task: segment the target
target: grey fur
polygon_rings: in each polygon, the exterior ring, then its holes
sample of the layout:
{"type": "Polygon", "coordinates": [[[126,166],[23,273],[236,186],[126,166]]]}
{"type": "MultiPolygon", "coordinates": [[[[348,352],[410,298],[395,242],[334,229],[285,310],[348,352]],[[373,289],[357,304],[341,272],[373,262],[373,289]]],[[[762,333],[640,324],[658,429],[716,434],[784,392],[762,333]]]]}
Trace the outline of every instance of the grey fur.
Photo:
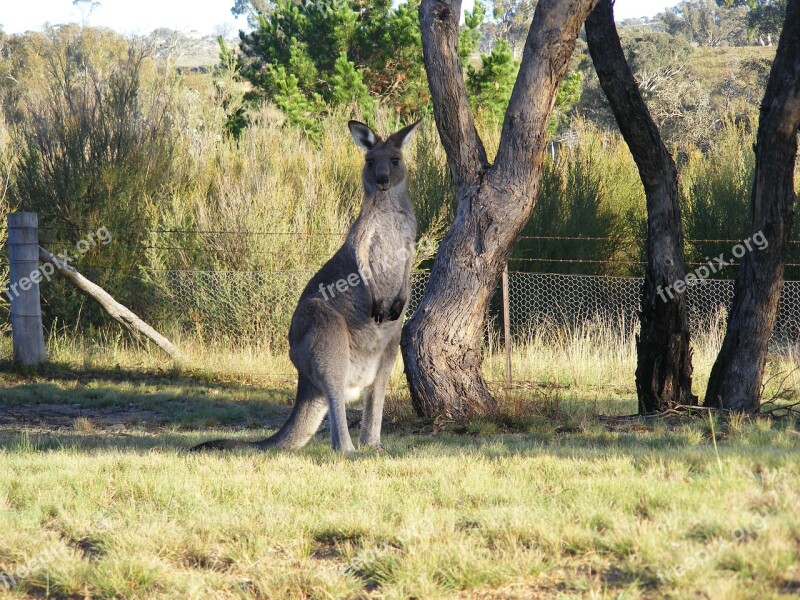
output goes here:
{"type": "Polygon", "coordinates": [[[294,408],[288,420],[275,435],[257,442],[215,440],[195,446],[193,450],[226,449],[242,447],[297,449],[303,447],[316,433],[327,412],[329,416],[332,446],[336,451],[354,451],[345,414],[346,403],[366,391],[359,443],[365,446],[380,446],[380,433],[385,390],[398,350],[403,319],[410,292],[410,274],[414,259],[416,221],[406,187],[406,172],[401,153],[419,122],[410,125],[383,140],[362,122],[350,121],[348,125],[354,142],[366,152],[362,178],[365,192],[360,213],[350,229],[342,247],[312,278],[302,293],[289,329],[290,357],[298,371],[298,387],[294,408]]]}

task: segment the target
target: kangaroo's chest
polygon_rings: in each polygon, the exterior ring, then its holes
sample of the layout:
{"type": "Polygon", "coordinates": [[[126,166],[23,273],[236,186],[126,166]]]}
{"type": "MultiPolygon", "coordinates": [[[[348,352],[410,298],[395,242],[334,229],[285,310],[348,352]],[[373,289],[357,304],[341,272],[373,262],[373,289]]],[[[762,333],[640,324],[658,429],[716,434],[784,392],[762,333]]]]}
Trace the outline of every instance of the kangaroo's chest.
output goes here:
{"type": "Polygon", "coordinates": [[[380,222],[375,225],[369,252],[369,263],[374,276],[395,277],[404,273],[406,263],[413,251],[413,244],[415,237],[415,224],[409,220],[408,216],[401,213],[392,213],[383,216],[380,222]]]}

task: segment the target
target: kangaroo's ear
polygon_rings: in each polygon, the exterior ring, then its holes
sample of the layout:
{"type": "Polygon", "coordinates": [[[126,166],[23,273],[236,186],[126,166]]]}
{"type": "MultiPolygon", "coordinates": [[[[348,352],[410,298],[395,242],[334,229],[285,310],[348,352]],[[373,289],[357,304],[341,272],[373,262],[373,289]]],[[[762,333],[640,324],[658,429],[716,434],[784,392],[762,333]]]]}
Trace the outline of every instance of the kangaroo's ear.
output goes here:
{"type": "Polygon", "coordinates": [[[358,121],[350,120],[348,123],[348,127],[353,138],[356,144],[365,151],[369,151],[374,147],[378,140],[378,138],[369,126],[358,121]]]}
{"type": "Polygon", "coordinates": [[[422,121],[421,119],[414,123],[405,127],[391,135],[389,138],[397,147],[402,148],[406,146],[411,139],[413,133],[422,121]]]}

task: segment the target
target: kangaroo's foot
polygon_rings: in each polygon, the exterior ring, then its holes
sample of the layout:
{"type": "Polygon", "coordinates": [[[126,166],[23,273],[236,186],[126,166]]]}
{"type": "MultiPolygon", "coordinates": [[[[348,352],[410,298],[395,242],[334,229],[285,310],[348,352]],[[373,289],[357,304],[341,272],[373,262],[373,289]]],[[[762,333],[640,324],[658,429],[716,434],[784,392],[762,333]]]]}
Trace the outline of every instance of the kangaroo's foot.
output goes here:
{"type": "Polygon", "coordinates": [[[357,451],[351,440],[347,440],[349,441],[339,444],[333,444],[333,449],[338,452],[346,454],[351,454],[357,451]]]}
{"type": "Polygon", "coordinates": [[[359,442],[359,446],[361,449],[376,450],[383,450],[383,447],[379,438],[376,440],[365,440],[367,441],[361,440],[359,442]]]}

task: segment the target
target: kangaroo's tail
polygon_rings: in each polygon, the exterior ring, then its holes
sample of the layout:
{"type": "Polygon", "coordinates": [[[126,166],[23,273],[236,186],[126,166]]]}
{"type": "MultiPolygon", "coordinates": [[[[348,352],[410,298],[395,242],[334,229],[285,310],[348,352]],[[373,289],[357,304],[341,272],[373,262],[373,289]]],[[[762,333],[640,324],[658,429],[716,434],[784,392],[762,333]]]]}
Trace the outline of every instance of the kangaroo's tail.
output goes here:
{"type": "Polygon", "coordinates": [[[327,403],[324,397],[316,391],[310,383],[302,377],[298,384],[298,390],[296,402],[289,418],[276,434],[259,441],[249,441],[224,439],[208,441],[195,446],[190,450],[195,451],[218,450],[228,450],[240,448],[255,448],[261,450],[265,450],[273,448],[298,449],[306,445],[316,433],[327,411],[327,403]]]}
{"type": "Polygon", "coordinates": [[[192,447],[191,452],[197,452],[215,450],[230,450],[238,448],[252,448],[257,447],[258,442],[250,442],[241,440],[219,439],[205,442],[192,447]]]}

